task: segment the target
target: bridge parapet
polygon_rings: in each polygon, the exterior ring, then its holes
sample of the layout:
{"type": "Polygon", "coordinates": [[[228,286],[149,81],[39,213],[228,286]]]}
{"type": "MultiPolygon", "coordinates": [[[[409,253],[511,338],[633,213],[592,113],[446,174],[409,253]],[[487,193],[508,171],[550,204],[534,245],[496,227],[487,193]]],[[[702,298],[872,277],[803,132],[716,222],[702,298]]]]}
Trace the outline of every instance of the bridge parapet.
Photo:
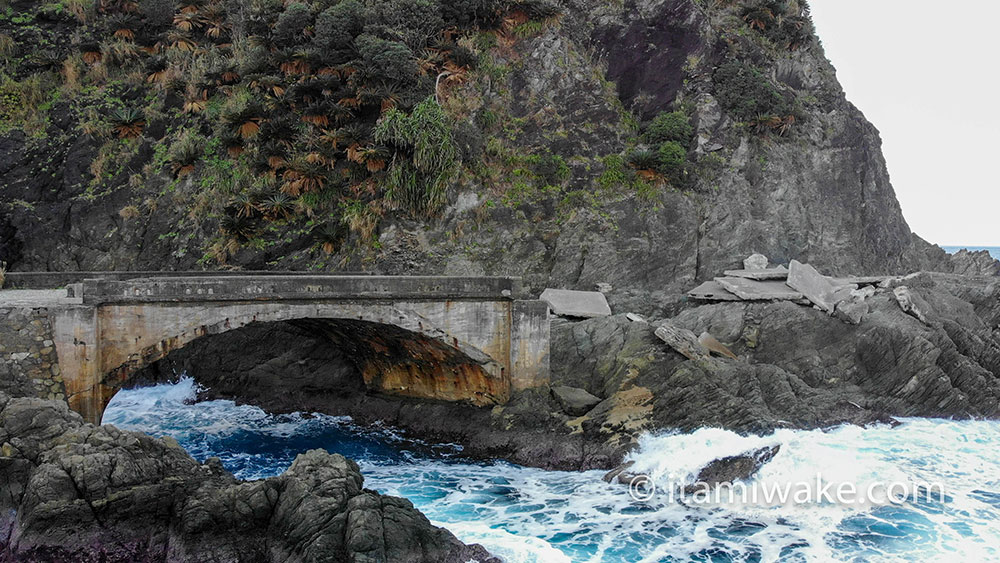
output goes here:
{"type": "Polygon", "coordinates": [[[270,276],[141,278],[128,280],[88,279],[74,287],[74,292],[88,304],[225,301],[357,300],[407,300],[460,301],[464,300],[495,301],[513,300],[522,294],[520,278],[504,277],[379,276],[360,275],[344,276],[321,275],[311,276],[270,276]]]}

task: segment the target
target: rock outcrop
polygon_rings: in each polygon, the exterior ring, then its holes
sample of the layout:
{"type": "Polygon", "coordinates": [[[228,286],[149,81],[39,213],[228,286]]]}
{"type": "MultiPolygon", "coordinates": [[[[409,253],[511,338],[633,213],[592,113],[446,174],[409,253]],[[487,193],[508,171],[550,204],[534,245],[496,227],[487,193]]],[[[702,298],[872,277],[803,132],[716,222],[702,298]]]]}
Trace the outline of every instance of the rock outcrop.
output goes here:
{"type": "Polygon", "coordinates": [[[172,440],[86,424],[62,402],[0,396],[0,561],[39,562],[159,562],[258,561],[464,563],[470,560],[497,563],[481,546],[465,546],[448,531],[434,526],[408,501],[366,490],[357,464],[341,456],[316,449],[298,456],[286,473],[263,481],[239,482],[213,458],[200,465],[172,440]]]}

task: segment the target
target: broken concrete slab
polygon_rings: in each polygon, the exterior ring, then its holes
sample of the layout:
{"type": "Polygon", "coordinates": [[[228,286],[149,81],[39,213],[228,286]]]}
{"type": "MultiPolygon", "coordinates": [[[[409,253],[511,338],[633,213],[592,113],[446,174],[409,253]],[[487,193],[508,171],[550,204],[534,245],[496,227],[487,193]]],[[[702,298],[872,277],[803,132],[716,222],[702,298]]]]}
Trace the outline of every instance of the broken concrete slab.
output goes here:
{"type": "Polygon", "coordinates": [[[791,260],[789,267],[789,274],[786,283],[790,288],[798,291],[823,311],[833,313],[838,302],[850,296],[852,290],[857,289],[857,285],[840,285],[836,283],[832,279],[822,275],[810,265],[801,263],[796,260],[791,260]]]}
{"type": "Polygon", "coordinates": [[[893,293],[902,310],[906,313],[916,318],[926,325],[930,325],[923,311],[927,307],[927,303],[920,296],[913,292],[906,286],[900,286],[893,289],[893,293]]]}
{"type": "Polygon", "coordinates": [[[551,394],[557,401],[565,413],[572,416],[582,416],[588,412],[601,402],[601,399],[595,396],[583,389],[566,386],[555,386],[551,388],[551,394]]]}
{"type": "Polygon", "coordinates": [[[766,269],[769,263],[769,259],[765,256],[759,253],[755,253],[748,257],[743,262],[745,270],[759,270],[766,269]]]}
{"type": "Polygon", "coordinates": [[[669,322],[664,322],[653,332],[657,337],[669,345],[676,351],[689,359],[694,360],[704,359],[709,357],[709,352],[699,341],[692,331],[672,324],[669,322]]]}
{"type": "Polygon", "coordinates": [[[838,278],[831,278],[832,282],[838,285],[847,285],[870,286],[878,285],[888,280],[896,278],[893,276],[848,276],[850,277],[838,278]]]}
{"type": "Polygon", "coordinates": [[[722,356],[737,360],[739,359],[730,349],[719,341],[712,335],[706,331],[699,335],[698,342],[703,346],[711,353],[715,353],[722,356]]]}
{"type": "Polygon", "coordinates": [[[547,302],[553,313],[560,316],[584,318],[591,318],[608,316],[612,314],[605,295],[599,292],[582,291],[547,288],[542,292],[540,299],[547,302]]]}
{"type": "Polygon", "coordinates": [[[756,281],[744,278],[716,278],[715,280],[726,290],[744,300],[798,300],[804,298],[803,294],[789,287],[783,281],[775,280],[756,281]]]}
{"type": "Polygon", "coordinates": [[[710,301],[740,301],[741,298],[725,289],[724,287],[715,280],[704,282],[704,283],[688,292],[688,296],[694,299],[710,301]]]}
{"type": "Polygon", "coordinates": [[[725,276],[734,277],[738,277],[756,280],[783,280],[787,279],[788,271],[783,265],[778,267],[758,270],[728,270],[724,271],[725,276]]]}
{"type": "Polygon", "coordinates": [[[647,323],[646,319],[642,316],[634,313],[629,313],[625,315],[627,319],[632,322],[638,322],[647,323]]]}
{"type": "Polygon", "coordinates": [[[869,307],[862,295],[854,295],[846,299],[842,300],[835,305],[834,316],[839,319],[850,324],[858,325],[869,312],[869,307]]]}

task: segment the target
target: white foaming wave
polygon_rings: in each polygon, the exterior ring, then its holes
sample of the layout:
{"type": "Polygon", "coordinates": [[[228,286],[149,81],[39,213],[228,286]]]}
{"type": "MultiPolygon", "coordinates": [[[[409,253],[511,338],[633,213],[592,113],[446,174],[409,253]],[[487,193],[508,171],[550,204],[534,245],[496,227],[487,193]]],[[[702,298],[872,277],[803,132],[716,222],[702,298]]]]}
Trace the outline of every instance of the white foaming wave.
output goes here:
{"type": "MultiPolygon", "coordinates": [[[[947,556],[961,557],[971,561],[1000,560],[1000,502],[988,503],[978,491],[1000,492],[1000,424],[991,422],[903,419],[901,427],[877,426],[866,428],[846,426],[827,431],[780,430],[769,436],[744,436],[718,429],[701,429],[690,434],[666,434],[645,436],[629,459],[636,461],[629,471],[647,475],[661,487],[693,482],[699,468],[711,460],[780,444],[779,454],[759,471],[752,484],[765,488],[795,483],[815,483],[818,475],[835,490],[840,483],[853,483],[859,491],[865,491],[870,485],[900,483],[914,491],[920,483],[944,484],[949,501],[942,504],[905,502],[902,525],[911,527],[908,538],[917,530],[922,537],[913,537],[913,550],[897,544],[892,554],[866,541],[864,560],[881,562],[926,560],[947,556]]],[[[807,544],[798,550],[811,561],[851,560],[859,555],[831,547],[831,534],[849,536],[851,532],[843,530],[851,518],[865,518],[874,527],[896,528],[897,524],[879,516],[878,508],[867,503],[856,506],[825,503],[773,505],[731,503],[696,507],[691,510],[724,515],[722,519],[747,518],[767,526],[751,538],[759,546],[764,560],[776,560],[785,546],[807,544]]],[[[650,561],[662,554],[678,555],[674,546],[659,546],[650,561]]],[[[872,530],[871,537],[891,537],[872,530]]]]}

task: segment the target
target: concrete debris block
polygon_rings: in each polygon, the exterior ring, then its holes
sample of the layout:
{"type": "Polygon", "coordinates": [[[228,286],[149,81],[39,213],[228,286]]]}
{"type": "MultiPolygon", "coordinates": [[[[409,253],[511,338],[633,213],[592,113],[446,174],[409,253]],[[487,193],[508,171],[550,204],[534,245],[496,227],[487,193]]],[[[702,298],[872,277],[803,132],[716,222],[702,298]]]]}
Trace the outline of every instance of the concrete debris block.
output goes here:
{"type": "Polygon", "coordinates": [[[844,278],[832,278],[833,282],[838,285],[852,285],[852,284],[860,286],[877,286],[888,280],[893,279],[891,276],[851,276],[844,278]]]}
{"type": "Polygon", "coordinates": [[[755,270],[727,270],[724,272],[725,276],[734,277],[738,277],[756,280],[783,280],[787,279],[788,271],[784,266],[779,266],[775,268],[771,268],[755,270]]]}
{"type": "Polygon", "coordinates": [[[731,350],[706,331],[701,334],[698,338],[698,342],[711,353],[715,353],[721,356],[727,357],[736,360],[740,359],[731,350]]]}
{"type": "Polygon", "coordinates": [[[588,412],[601,402],[601,399],[595,396],[583,389],[566,386],[555,386],[551,388],[551,393],[566,414],[573,416],[582,416],[588,412]]]}
{"type": "Polygon", "coordinates": [[[780,280],[757,281],[744,278],[715,278],[717,282],[724,288],[744,300],[795,300],[804,298],[804,294],[792,289],[780,280]]]}
{"type": "Polygon", "coordinates": [[[862,295],[852,295],[852,296],[837,303],[835,306],[834,316],[839,319],[850,324],[860,325],[864,317],[869,311],[869,307],[862,295]]]}
{"type": "Polygon", "coordinates": [[[629,321],[636,322],[647,323],[646,319],[642,316],[634,313],[629,313],[625,315],[629,321]]]}
{"type": "Polygon", "coordinates": [[[845,286],[835,284],[832,279],[822,275],[810,265],[801,263],[793,259],[789,266],[789,274],[786,284],[803,295],[823,311],[833,313],[837,302],[848,297],[852,289],[857,289],[857,286],[845,286]]]}
{"type": "Polygon", "coordinates": [[[613,289],[613,287],[610,283],[600,282],[595,285],[595,289],[599,292],[605,294],[610,293],[613,289]]]}
{"type": "Polygon", "coordinates": [[[715,280],[705,282],[686,294],[693,299],[711,301],[741,301],[740,297],[728,291],[720,284],[715,280]]]}
{"type": "Polygon", "coordinates": [[[862,299],[866,299],[873,296],[877,290],[875,286],[867,285],[855,290],[851,291],[851,297],[859,297],[862,299]]]}
{"type": "Polygon", "coordinates": [[[612,314],[604,293],[583,291],[567,290],[546,288],[541,295],[540,299],[547,302],[554,314],[567,317],[590,318],[608,316],[612,314]]]}
{"type": "Polygon", "coordinates": [[[918,295],[910,290],[907,286],[900,286],[893,289],[893,293],[902,310],[908,314],[916,318],[925,324],[930,325],[923,311],[926,306],[926,302],[918,295]]]}
{"type": "Polygon", "coordinates": [[[699,341],[692,331],[674,325],[666,321],[654,331],[655,335],[670,346],[676,351],[687,358],[693,360],[705,359],[709,357],[709,352],[699,341]]]}
{"type": "Polygon", "coordinates": [[[743,261],[744,269],[749,270],[762,270],[767,268],[769,261],[767,257],[758,253],[754,253],[743,261]]]}

